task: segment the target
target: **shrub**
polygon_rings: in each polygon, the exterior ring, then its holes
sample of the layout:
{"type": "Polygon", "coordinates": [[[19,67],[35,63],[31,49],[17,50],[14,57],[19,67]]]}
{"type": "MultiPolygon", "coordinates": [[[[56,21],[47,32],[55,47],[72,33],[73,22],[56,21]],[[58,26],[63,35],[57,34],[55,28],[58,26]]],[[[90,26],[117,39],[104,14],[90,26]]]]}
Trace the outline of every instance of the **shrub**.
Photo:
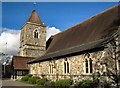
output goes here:
{"type": "Polygon", "coordinates": [[[32,78],[41,79],[39,78],[41,77],[35,76],[32,78]]]}
{"type": "Polygon", "coordinates": [[[37,79],[36,82],[37,85],[44,85],[44,83],[48,81],[46,78],[42,78],[44,79],[37,79]]]}
{"type": "Polygon", "coordinates": [[[51,81],[48,81],[44,83],[45,88],[55,88],[55,82],[51,81]]]}
{"type": "Polygon", "coordinates": [[[59,80],[55,82],[55,86],[58,88],[66,87],[64,88],[66,88],[70,86],[71,84],[72,86],[73,81],[69,79],[62,79],[64,80],[59,80]]]}
{"type": "Polygon", "coordinates": [[[28,76],[24,76],[20,79],[23,81],[28,81],[29,77],[28,76]]]}
{"type": "Polygon", "coordinates": [[[36,80],[40,79],[38,78],[40,77],[30,77],[28,81],[30,84],[36,84],[36,80]]]}
{"type": "Polygon", "coordinates": [[[48,87],[53,86],[55,86],[55,82],[51,81],[48,81],[44,83],[44,86],[48,87]]]}
{"type": "Polygon", "coordinates": [[[83,80],[78,83],[76,84],[78,85],[74,85],[77,87],[74,88],[94,88],[94,84],[93,81],[89,80],[83,80]]]}
{"type": "Polygon", "coordinates": [[[30,77],[34,76],[32,74],[27,74],[26,76],[30,77]]]}

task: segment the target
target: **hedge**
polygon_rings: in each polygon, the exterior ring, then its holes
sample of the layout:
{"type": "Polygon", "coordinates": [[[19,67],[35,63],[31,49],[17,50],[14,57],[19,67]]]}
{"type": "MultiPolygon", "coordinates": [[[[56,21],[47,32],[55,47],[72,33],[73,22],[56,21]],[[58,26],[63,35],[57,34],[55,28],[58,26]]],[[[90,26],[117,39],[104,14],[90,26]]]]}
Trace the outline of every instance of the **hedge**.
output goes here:
{"type": "Polygon", "coordinates": [[[49,81],[45,78],[41,78],[43,79],[37,79],[36,82],[37,85],[44,85],[45,83],[45,82],[49,81]]]}
{"type": "Polygon", "coordinates": [[[28,74],[24,76],[32,77],[34,75],[30,74],[28,74]]]}
{"type": "Polygon", "coordinates": [[[28,81],[30,84],[36,84],[36,81],[41,78],[37,77],[30,77],[28,81]]]}
{"type": "Polygon", "coordinates": [[[28,81],[29,80],[29,76],[25,76],[20,79],[23,81],[28,81]]]}
{"type": "Polygon", "coordinates": [[[55,86],[58,88],[66,87],[64,88],[66,88],[70,86],[71,84],[72,86],[73,81],[70,79],[62,79],[64,80],[59,80],[55,82],[55,86]]]}
{"type": "Polygon", "coordinates": [[[94,82],[91,80],[83,80],[78,83],[76,84],[78,85],[74,85],[77,87],[74,88],[94,88],[94,82]]]}

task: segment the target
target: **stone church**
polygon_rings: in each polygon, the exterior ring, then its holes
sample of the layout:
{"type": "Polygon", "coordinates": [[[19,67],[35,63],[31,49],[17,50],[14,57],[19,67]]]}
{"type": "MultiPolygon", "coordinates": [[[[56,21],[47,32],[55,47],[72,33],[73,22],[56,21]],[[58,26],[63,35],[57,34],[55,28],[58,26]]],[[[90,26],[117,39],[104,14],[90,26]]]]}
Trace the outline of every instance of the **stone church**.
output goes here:
{"type": "Polygon", "coordinates": [[[105,78],[111,82],[114,80],[110,79],[111,74],[115,74],[118,75],[120,70],[120,59],[119,54],[120,46],[119,48],[120,42],[120,13],[119,8],[120,10],[120,4],[118,4],[90,18],[71,27],[57,34],[50,37],[46,43],[46,26],[42,22],[36,11],[37,10],[33,10],[31,16],[23,26],[21,29],[20,44],[20,56],[33,58],[27,62],[27,66],[29,67],[29,73],[35,76],[38,76],[48,78],[49,80],[70,79],[74,80],[74,82],[86,79],[90,79],[93,80],[93,76],[98,76],[99,74],[99,79],[105,78]]]}
{"type": "Polygon", "coordinates": [[[21,27],[20,32],[21,30],[20,37],[20,46],[19,55],[17,56],[13,56],[12,62],[13,72],[14,70],[13,75],[13,79],[19,79],[23,76],[29,73],[29,67],[27,66],[27,62],[37,57],[39,57],[45,54],[46,50],[46,27],[42,22],[39,17],[36,11],[37,10],[33,10],[31,15],[25,24],[21,27]]]}

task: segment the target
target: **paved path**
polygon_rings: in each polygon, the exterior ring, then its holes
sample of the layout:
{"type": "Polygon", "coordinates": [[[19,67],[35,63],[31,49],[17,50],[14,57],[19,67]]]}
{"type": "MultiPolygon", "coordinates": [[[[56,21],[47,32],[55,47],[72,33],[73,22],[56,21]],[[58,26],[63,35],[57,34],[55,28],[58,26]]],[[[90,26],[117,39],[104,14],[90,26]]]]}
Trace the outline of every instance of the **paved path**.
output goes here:
{"type": "Polygon", "coordinates": [[[3,88],[5,87],[3,86],[26,86],[27,87],[28,86],[32,88],[32,85],[21,82],[12,80],[7,80],[9,79],[5,80],[2,80],[2,84],[3,88]]]}

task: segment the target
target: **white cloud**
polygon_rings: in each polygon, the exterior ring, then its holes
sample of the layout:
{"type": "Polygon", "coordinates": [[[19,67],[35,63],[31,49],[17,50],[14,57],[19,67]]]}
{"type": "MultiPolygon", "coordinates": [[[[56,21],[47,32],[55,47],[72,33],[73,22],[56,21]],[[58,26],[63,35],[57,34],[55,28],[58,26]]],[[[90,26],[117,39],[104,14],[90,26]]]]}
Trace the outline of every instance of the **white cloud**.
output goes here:
{"type": "Polygon", "coordinates": [[[3,31],[0,35],[0,52],[9,54],[10,55],[16,55],[18,53],[19,47],[19,43],[20,45],[19,41],[20,35],[20,31],[19,30],[15,30],[6,28],[3,28],[1,29],[0,30],[4,29],[3,30],[3,31]],[[7,44],[6,45],[6,43],[7,43],[7,44]]]}
{"type": "MultiPolygon", "coordinates": [[[[6,28],[2,28],[1,30],[1,27],[0,30],[0,52],[9,54],[10,55],[16,55],[18,53],[20,44],[20,30],[15,30],[6,28]],[[7,43],[7,53],[6,50],[6,41],[7,43]],[[4,30],[2,31],[1,31],[2,29],[3,29],[4,30]]],[[[54,35],[60,32],[60,30],[54,27],[47,27],[46,32],[47,30],[46,39],[47,41],[48,39],[51,35],[54,35]]]]}
{"type": "Polygon", "coordinates": [[[47,32],[46,36],[46,40],[50,39],[48,38],[51,37],[51,35],[54,35],[60,32],[60,30],[54,27],[47,27],[46,33],[47,32]]]}

